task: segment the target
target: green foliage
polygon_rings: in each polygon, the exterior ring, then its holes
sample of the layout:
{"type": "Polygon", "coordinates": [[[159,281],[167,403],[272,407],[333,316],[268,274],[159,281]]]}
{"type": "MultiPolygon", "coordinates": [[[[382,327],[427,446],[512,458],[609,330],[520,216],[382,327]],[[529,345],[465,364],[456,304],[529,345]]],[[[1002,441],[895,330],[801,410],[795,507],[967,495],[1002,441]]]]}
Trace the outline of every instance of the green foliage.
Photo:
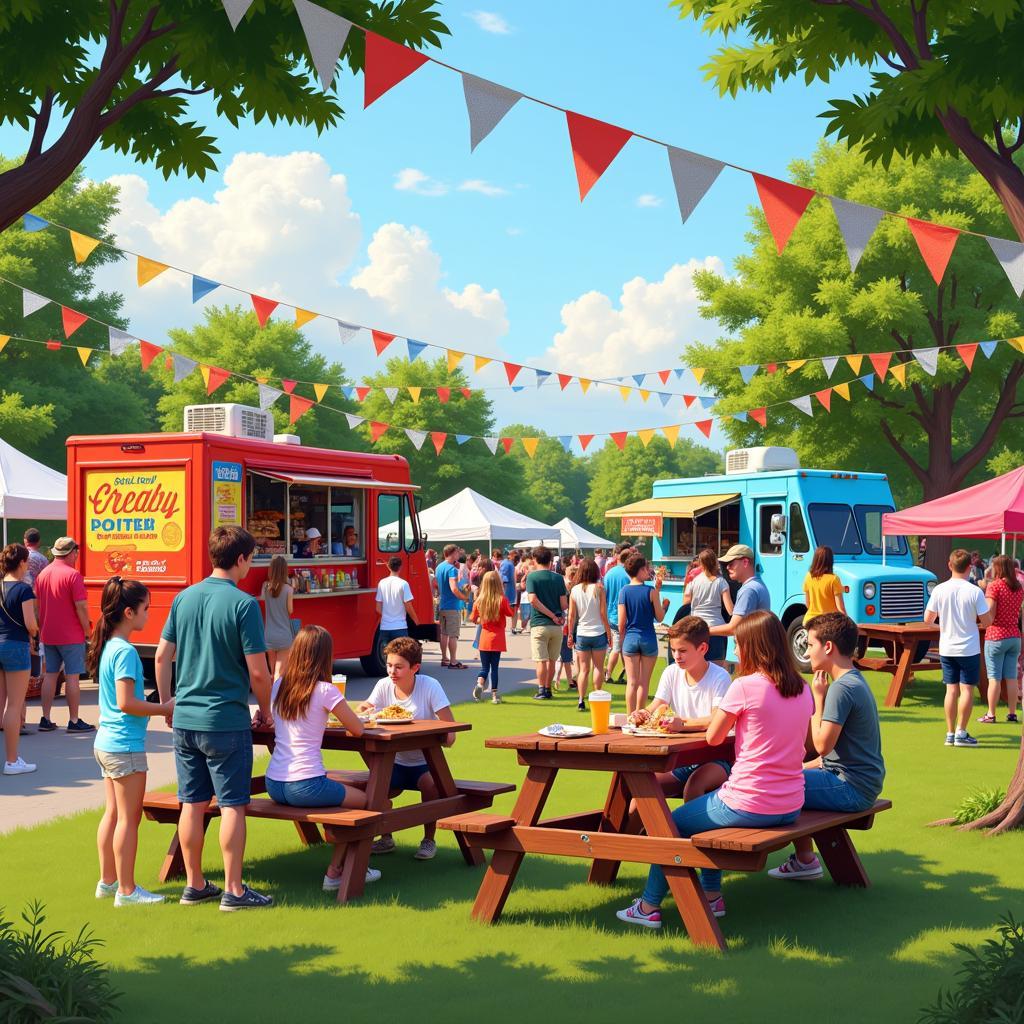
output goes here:
{"type": "Polygon", "coordinates": [[[517,496],[520,503],[512,507],[551,525],[566,516],[581,524],[586,514],[585,504],[588,487],[588,479],[585,461],[566,451],[557,439],[547,436],[546,432],[531,425],[518,423],[503,426],[499,432],[503,436],[541,438],[532,459],[518,440],[508,457],[517,465],[517,496]]]}
{"type": "Polygon", "coordinates": [[[994,786],[993,788],[976,788],[961,800],[954,811],[953,822],[959,826],[976,820],[996,810],[1002,803],[1006,795],[1005,791],[994,786]]]}
{"type": "Polygon", "coordinates": [[[986,468],[989,475],[994,476],[1002,475],[1024,465],[1024,453],[1018,450],[1010,450],[1004,446],[999,452],[987,461],[986,468]]]}
{"type": "MultiPolygon", "coordinates": [[[[767,430],[732,420],[723,425],[733,444],[785,444],[798,450],[803,466],[888,472],[900,503],[920,499],[924,476],[936,486],[962,485],[952,474],[984,471],[984,458],[996,435],[1006,444],[1022,443],[1016,404],[997,416],[996,405],[1005,388],[1016,388],[1021,358],[1007,345],[999,345],[989,361],[980,351],[969,375],[958,355],[942,353],[934,379],[914,363],[908,368],[906,390],[890,376],[869,394],[844,361],[829,380],[817,360],[793,374],[759,372],[744,386],[737,365],[966,343],[1018,335],[1022,329],[1021,306],[983,239],[962,236],[940,287],[935,285],[904,222],[884,217],[853,275],[833,212],[826,200],[812,202],[780,257],[760,209],[751,209],[750,251],[736,260],[734,278],[703,271],[695,277],[703,316],[718,319],[730,337],[688,350],[687,362],[709,368],[705,380],[722,396],[718,412],[742,411],[804,395],[851,380],[851,403],[833,393],[831,416],[816,404],[813,421],[789,404],[769,409],[767,430]]],[[[810,161],[791,165],[795,183],[860,202],[998,235],[1008,228],[996,198],[966,161],[941,156],[915,165],[897,158],[888,170],[866,165],[857,151],[823,143],[810,161]]],[[[859,374],[873,372],[866,357],[859,374]]]]}
{"type": "Polygon", "coordinates": [[[941,991],[935,1003],[923,1010],[919,1019],[920,1024],[1016,1024],[1024,1019],[1024,926],[1016,921],[1012,914],[1007,914],[998,928],[998,938],[990,938],[978,949],[959,943],[953,945],[963,958],[962,966],[957,970],[958,986],[950,991],[941,991]]]}
{"type": "Polygon", "coordinates": [[[84,926],[75,938],[66,939],[62,931],[46,931],[45,926],[46,917],[43,905],[35,901],[20,915],[25,927],[21,927],[5,919],[0,910],[0,1024],[23,1024],[43,1020],[66,1024],[101,1023],[112,1019],[119,996],[109,981],[107,969],[95,959],[95,950],[102,945],[84,926]]]}
{"type": "Polygon", "coordinates": [[[0,391],[0,437],[15,447],[24,450],[34,446],[42,439],[53,433],[53,404],[26,406],[22,396],[16,393],[12,394],[0,391]]]}

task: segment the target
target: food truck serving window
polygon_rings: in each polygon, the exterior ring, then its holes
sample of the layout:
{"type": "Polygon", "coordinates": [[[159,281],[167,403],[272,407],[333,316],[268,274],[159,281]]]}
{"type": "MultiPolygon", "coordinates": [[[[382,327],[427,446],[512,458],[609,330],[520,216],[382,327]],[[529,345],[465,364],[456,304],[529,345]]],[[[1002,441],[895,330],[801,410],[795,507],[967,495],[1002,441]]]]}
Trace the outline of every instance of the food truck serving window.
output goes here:
{"type": "Polygon", "coordinates": [[[857,555],[863,552],[862,546],[850,505],[818,503],[808,505],[808,511],[817,545],[825,545],[831,548],[834,554],[857,555]]]}

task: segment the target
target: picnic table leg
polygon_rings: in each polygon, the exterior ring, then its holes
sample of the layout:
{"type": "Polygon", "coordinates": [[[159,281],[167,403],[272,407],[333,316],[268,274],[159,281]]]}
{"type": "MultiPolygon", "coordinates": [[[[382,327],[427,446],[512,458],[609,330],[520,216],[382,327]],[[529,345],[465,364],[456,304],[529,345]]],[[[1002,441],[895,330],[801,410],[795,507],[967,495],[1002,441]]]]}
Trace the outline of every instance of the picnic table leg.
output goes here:
{"type": "MultiPolygon", "coordinates": [[[[432,777],[437,787],[439,797],[458,796],[458,791],[440,744],[423,748],[423,753],[432,777]]],[[[455,833],[456,840],[466,864],[470,866],[479,866],[485,862],[483,851],[477,848],[470,847],[462,833],[455,833]]]]}
{"type": "MultiPolygon", "coordinates": [[[[175,829],[162,866],[158,876],[160,882],[165,883],[171,880],[185,877],[185,866],[176,823],[175,829]]],[[[209,825],[211,815],[205,814],[203,823],[204,835],[209,825]]]]}
{"type": "MultiPolygon", "coordinates": [[[[626,828],[630,795],[621,773],[615,773],[612,777],[603,813],[599,831],[621,833],[626,828]]],[[[594,884],[611,884],[615,882],[621,862],[617,861],[596,859],[592,862],[587,881],[594,884]]]]}
{"type": "Polygon", "coordinates": [[[870,886],[870,881],[847,830],[841,827],[834,827],[813,835],[813,839],[835,883],[839,885],[862,887],[866,888],[870,886]]]}
{"type": "Polygon", "coordinates": [[[324,840],[317,825],[313,823],[296,821],[294,823],[300,838],[304,845],[309,846],[320,844],[324,842],[324,840]]]}
{"type": "MultiPolygon", "coordinates": [[[[663,867],[666,878],[689,937],[697,945],[714,947],[724,951],[727,947],[726,941],[706,899],[695,869],[683,867],[663,867]]],[[[638,812],[649,836],[670,838],[679,836],[661,789],[650,774],[630,772],[625,779],[636,802],[638,812]]]]}
{"type": "MultiPolygon", "coordinates": [[[[472,917],[491,924],[500,917],[522,861],[525,854],[509,851],[495,851],[482,881],[472,911],[472,917]]],[[[521,788],[511,816],[521,825],[534,826],[539,820],[557,772],[556,768],[531,766],[528,770],[525,782],[521,788]]]]}
{"type": "Polygon", "coordinates": [[[898,707],[901,703],[903,693],[913,660],[916,645],[916,641],[912,643],[904,644],[898,638],[894,643],[895,648],[894,652],[897,656],[897,664],[885,702],[885,707],[898,707]]]}
{"type": "MultiPolygon", "coordinates": [[[[348,842],[344,856],[337,898],[341,903],[360,898],[364,893],[366,872],[371,854],[372,838],[348,842]]],[[[395,754],[391,753],[363,754],[364,760],[369,770],[369,777],[366,790],[366,807],[371,810],[383,810],[388,797],[395,754]]]]}

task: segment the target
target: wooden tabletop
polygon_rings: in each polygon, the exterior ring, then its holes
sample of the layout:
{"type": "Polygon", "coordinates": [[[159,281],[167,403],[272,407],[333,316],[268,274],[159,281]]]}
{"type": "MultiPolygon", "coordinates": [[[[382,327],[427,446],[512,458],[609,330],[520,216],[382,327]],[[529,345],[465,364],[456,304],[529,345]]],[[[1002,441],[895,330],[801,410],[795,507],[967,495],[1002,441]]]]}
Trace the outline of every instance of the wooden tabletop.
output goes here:
{"type": "Polygon", "coordinates": [[[895,623],[859,623],[858,628],[861,633],[868,635],[874,635],[882,638],[889,637],[899,637],[913,634],[923,637],[939,637],[939,627],[937,623],[931,624],[921,621],[901,624],[895,623]]]}
{"type": "Polygon", "coordinates": [[[552,752],[567,754],[604,754],[610,757],[644,755],[655,757],[662,757],[684,753],[705,753],[709,751],[720,751],[723,760],[732,756],[733,742],[731,738],[721,745],[713,747],[707,743],[704,732],[673,734],[654,737],[633,736],[612,728],[608,733],[577,738],[550,738],[536,732],[485,739],[485,746],[489,748],[552,752]]]}
{"type": "MultiPolygon", "coordinates": [[[[380,724],[372,729],[365,729],[360,737],[353,736],[343,728],[325,728],[321,747],[326,750],[386,750],[399,751],[422,748],[425,742],[432,744],[440,743],[446,734],[472,730],[471,723],[448,722],[431,719],[414,721],[399,725],[380,724]]],[[[274,730],[253,728],[253,743],[265,745],[274,739],[274,730]]]]}

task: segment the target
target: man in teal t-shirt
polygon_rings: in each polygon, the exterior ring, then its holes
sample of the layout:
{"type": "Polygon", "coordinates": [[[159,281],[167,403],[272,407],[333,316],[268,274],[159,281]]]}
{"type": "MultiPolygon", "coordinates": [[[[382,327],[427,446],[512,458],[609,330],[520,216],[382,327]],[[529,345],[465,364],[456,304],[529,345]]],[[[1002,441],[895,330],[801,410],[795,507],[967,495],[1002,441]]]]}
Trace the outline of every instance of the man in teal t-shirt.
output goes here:
{"type": "Polygon", "coordinates": [[[267,665],[262,617],[257,601],[236,586],[250,571],[255,545],[255,539],[241,527],[217,527],[210,536],[209,549],[213,570],[211,576],[178,594],[174,600],[156,654],[157,683],[162,702],[171,698],[171,663],[177,661],[175,707],[173,721],[178,797],[182,804],[178,832],[188,880],[180,902],[189,905],[220,898],[222,910],[258,909],[272,905],[273,900],[242,885],[242,867],[246,838],[245,806],[250,802],[253,755],[248,699],[250,685],[259,704],[258,722],[273,725],[270,704],[271,681],[267,665]],[[205,814],[214,795],[221,813],[220,840],[224,858],[225,892],[205,880],[202,869],[205,814]]]}

